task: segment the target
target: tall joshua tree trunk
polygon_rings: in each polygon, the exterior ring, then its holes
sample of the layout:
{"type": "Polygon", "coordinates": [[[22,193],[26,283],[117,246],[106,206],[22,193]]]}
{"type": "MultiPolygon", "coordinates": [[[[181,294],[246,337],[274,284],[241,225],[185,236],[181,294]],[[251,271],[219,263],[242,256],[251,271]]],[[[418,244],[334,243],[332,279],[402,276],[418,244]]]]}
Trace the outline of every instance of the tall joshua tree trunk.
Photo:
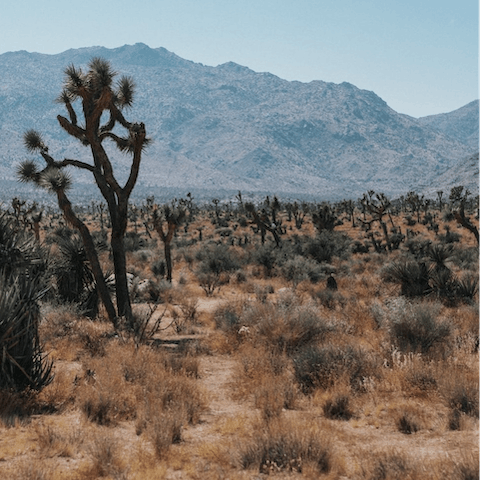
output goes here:
{"type": "Polygon", "coordinates": [[[113,86],[115,74],[106,60],[94,57],[89,64],[87,73],[71,65],[65,71],[66,77],[63,90],[58,101],[64,105],[68,113],[68,118],[58,115],[57,119],[62,128],[84,145],[90,147],[93,159],[93,164],[67,158],[62,161],[54,161],[38,133],[34,131],[27,132],[24,138],[27,149],[40,152],[47,164],[44,170],[38,172],[35,164],[29,160],[20,165],[18,173],[22,180],[35,182],[38,186],[46,187],[57,192],[59,205],[67,219],[80,233],[84,241],[88,243],[88,228],[64,209],[66,203],[65,188],[61,187],[51,174],[53,171],[58,172],[65,167],[70,166],[89,171],[93,176],[100,191],[106,201],[111,222],[111,243],[114,265],[117,312],[108,305],[108,300],[102,296],[109,316],[116,323],[116,316],[126,317],[128,324],[132,319],[132,313],[127,280],[125,251],[123,243],[128,221],[128,202],[138,177],[142,151],[148,143],[144,123],[130,123],[124,117],[121,111],[124,107],[132,106],[134,85],[130,78],[123,77],[113,86]],[[129,153],[133,156],[129,177],[123,187],[119,184],[114,175],[112,163],[104,148],[103,142],[107,139],[114,143],[119,151],[129,153]],[[83,126],[79,125],[73,103],[76,99],[81,102],[84,121],[83,126]],[[122,137],[112,131],[118,126],[123,127],[126,131],[126,135],[122,137]],[[102,118],[107,118],[106,122],[102,124],[102,118]],[[59,194],[63,195],[61,200],[59,194]]]}

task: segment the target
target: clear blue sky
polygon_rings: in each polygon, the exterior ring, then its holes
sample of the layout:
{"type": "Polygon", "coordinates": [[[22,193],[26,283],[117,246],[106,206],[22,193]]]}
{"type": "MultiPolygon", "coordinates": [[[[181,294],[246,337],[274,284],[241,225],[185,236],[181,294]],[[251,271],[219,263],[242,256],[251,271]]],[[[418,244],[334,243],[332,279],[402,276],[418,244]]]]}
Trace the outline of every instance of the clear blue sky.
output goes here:
{"type": "Polygon", "coordinates": [[[152,47],[163,47],[186,59],[212,66],[231,61],[247,66],[256,71],[267,71],[287,80],[349,82],[361,88],[374,91],[396,110],[416,117],[451,111],[478,98],[478,0],[142,0],[83,0],[79,2],[60,0],[16,0],[2,3],[0,11],[0,53],[22,50],[53,54],[72,48],[100,45],[110,48],[142,42],[152,47]]]}

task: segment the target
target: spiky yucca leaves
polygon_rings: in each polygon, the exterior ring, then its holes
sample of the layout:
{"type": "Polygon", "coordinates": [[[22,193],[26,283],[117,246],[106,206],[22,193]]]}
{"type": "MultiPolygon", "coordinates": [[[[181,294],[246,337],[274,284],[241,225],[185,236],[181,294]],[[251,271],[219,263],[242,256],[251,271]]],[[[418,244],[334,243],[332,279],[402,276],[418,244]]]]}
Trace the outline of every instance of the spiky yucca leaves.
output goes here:
{"type": "Polygon", "coordinates": [[[39,313],[38,300],[47,292],[40,277],[30,277],[23,275],[12,277],[2,273],[0,277],[0,310],[2,314],[0,318],[0,345],[2,345],[2,355],[0,361],[0,388],[22,391],[28,388],[39,391],[53,380],[52,362],[47,360],[42,352],[38,334],[39,313]]]}
{"type": "Polygon", "coordinates": [[[35,130],[31,129],[24,133],[24,144],[28,151],[33,152],[47,148],[43,142],[41,135],[35,130]]]}
{"type": "Polygon", "coordinates": [[[42,354],[38,336],[39,309],[38,302],[46,291],[43,275],[45,264],[42,251],[34,237],[23,230],[18,229],[13,219],[5,212],[0,217],[0,344],[2,351],[0,362],[0,388],[6,388],[21,391],[28,388],[39,390],[48,384],[52,380],[51,362],[47,362],[42,354]]]}
{"type": "Polygon", "coordinates": [[[45,269],[44,253],[35,240],[33,236],[28,234],[25,230],[18,228],[13,218],[9,216],[7,212],[0,215],[0,269],[8,276],[17,273],[22,273],[28,275],[34,275],[45,269]]]}
{"type": "Polygon", "coordinates": [[[37,183],[39,179],[39,171],[36,164],[32,161],[26,160],[19,164],[16,171],[18,180],[23,183],[31,182],[32,181],[37,183]]]}
{"type": "Polygon", "coordinates": [[[124,107],[128,107],[132,106],[135,87],[135,84],[131,78],[126,76],[122,76],[118,83],[117,88],[117,100],[120,105],[124,107]]]}
{"type": "MultiPolygon", "coordinates": [[[[59,250],[59,255],[53,265],[53,274],[56,280],[57,291],[61,299],[68,302],[78,302],[80,306],[85,312],[86,315],[92,318],[98,313],[98,301],[99,299],[94,276],[87,258],[85,248],[81,239],[78,235],[64,236],[56,235],[55,242],[59,250]]],[[[106,248],[106,243],[95,242],[98,251],[106,248]]]]}
{"type": "Polygon", "coordinates": [[[393,262],[387,266],[383,273],[384,279],[388,281],[396,282],[401,284],[401,294],[410,297],[421,296],[425,295],[431,291],[429,283],[430,274],[429,269],[424,262],[409,261],[404,262],[393,262]]]}
{"type": "Polygon", "coordinates": [[[448,268],[445,264],[454,254],[454,250],[453,245],[449,244],[445,245],[446,244],[432,244],[428,249],[427,254],[429,259],[434,263],[436,270],[448,268]]]}

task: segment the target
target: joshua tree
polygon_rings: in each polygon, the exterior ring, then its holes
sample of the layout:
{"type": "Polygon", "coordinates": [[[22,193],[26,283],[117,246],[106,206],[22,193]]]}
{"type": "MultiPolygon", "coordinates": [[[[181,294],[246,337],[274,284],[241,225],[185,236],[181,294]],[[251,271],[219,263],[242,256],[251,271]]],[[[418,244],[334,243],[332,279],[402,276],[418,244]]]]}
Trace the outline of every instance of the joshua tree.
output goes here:
{"type": "Polygon", "coordinates": [[[255,208],[254,204],[249,202],[245,204],[245,208],[248,213],[253,217],[253,223],[255,223],[260,231],[261,236],[261,240],[262,246],[265,242],[265,232],[267,231],[271,233],[274,238],[277,247],[280,246],[281,240],[278,231],[277,226],[269,217],[267,212],[265,208],[264,208],[258,213],[255,208]]]}
{"type": "Polygon", "coordinates": [[[324,203],[316,207],[316,209],[312,211],[312,221],[318,232],[320,232],[323,230],[333,231],[335,227],[335,222],[337,221],[337,217],[333,208],[328,203],[324,203]]]}
{"type": "MultiPolygon", "coordinates": [[[[376,193],[373,191],[369,191],[363,197],[360,202],[365,213],[368,212],[372,218],[368,221],[359,219],[361,223],[365,225],[370,230],[373,223],[378,222],[382,229],[385,240],[385,248],[392,251],[393,247],[392,242],[389,236],[386,224],[383,220],[383,216],[388,216],[393,228],[395,228],[390,212],[391,202],[383,193],[376,193]]],[[[373,245],[377,251],[381,251],[384,247],[375,241],[372,231],[370,235],[373,245]]]]}
{"type": "Polygon", "coordinates": [[[475,237],[478,245],[479,241],[479,234],[478,229],[472,222],[470,218],[465,215],[465,206],[467,202],[467,199],[471,192],[466,188],[464,192],[464,186],[457,186],[452,188],[449,198],[451,205],[452,211],[454,211],[456,221],[461,225],[472,233],[475,237]]]}
{"type": "Polygon", "coordinates": [[[134,84],[130,78],[124,76],[114,85],[115,74],[108,61],[100,58],[92,58],[85,73],[71,64],[65,71],[64,88],[57,101],[65,106],[68,113],[68,118],[58,115],[57,120],[65,131],[86,146],[90,147],[93,159],[92,163],[70,159],[56,161],[49,155],[49,151],[38,132],[31,130],[25,133],[24,140],[28,150],[40,153],[46,163],[44,170],[38,170],[35,162],[27,161],[21,164],[18,171],[21,180],[33,182],[56,193],[59,205],[67,221],[78,230],[82,238],[102,300],[106,307],[110,319],[115,322],[117,315],[131,321],[132,315],[127,279],[125,249],[123,242],[127,227],[129,198],[137,181],[142,152],[148,141],[143,123],[129,123],[123,115],[122,108],[131,106],[133,101],[134,84]],[[107,204],[111,225],[111,244],[114,266],[117,312],[113,307],[104,286],[103,276],[89,230],[74,212],[66,193],[71,181],[62,169],[71,166],[91,173],[107,204]],[[112,163],[104,147],[104,143],[108,138],[120,151],[132,154],[133,158],[128,179],[123,187],[118,182],[114,175],[112,163]],[[81,125],[73,105],[76,100],[80,100],[84,119],[81,125]],[[127,130],[123,138],[115,133],[117,125],[127,130]]]}
{"type": "Polygon", "coordinates": [[[160,209],[155,209],[153,213],[153,224],[155,229],[159,235],[164,245],[165,262],[167,271],[167,276],[166,278],[168,282],[172,282],[171,242],[177,228],[181,223],[185,217],[185,210],[181,208],[171,207],[169,205],[165,205],[160,209]],[[166,225],[166,230],[164,230],[164,222],[166,225]]]}

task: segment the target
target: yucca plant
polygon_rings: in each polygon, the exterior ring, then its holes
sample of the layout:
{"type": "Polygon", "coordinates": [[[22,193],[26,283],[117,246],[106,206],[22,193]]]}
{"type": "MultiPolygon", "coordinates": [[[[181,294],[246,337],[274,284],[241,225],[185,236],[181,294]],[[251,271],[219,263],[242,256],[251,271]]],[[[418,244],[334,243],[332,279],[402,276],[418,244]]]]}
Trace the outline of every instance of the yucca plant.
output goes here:
{"type": "Polygon", "coordinates": [[[41,277],[19,274],[13,277],[8,275],[3,272],[0,276],[0,345],[2,349],[2,355],[0,359],[0,388],[21,391],[27,389],[40,390],[53,380],[52,362],[47,360],[42,353],[38,332],[39,317],[40,317],[38,302],[46,291],[41,277]]]}
{"type": "Polygon", "coordinates": [[[401,294],[410,297],[423,296],[430,292],[431,289],[429,284],[430,270],[424,262],[406,261],[404,262],[393,262],[384,270],[383,275],[385,280],[401,284],[401,294]]]}
{"type": "Polygon", "coordinates": [[[18,229],[14,218],[5,213],[0,216],[0,348],[2,353],[0,359],[0,388],[18,391],[29,389],[40,390],[52,380],[52,364],[45,359],[42,353],[38,335],[39,311],[38,301],[47,291],[44,280],[45,262],[43,252],[33,235],[18,229]]]}
{"type": "MultiPolygon", "coordinates": [[[[68,302],[79,302],[80,308],[84,310],[86,315],[92,318],[97,314],[99,297],[95,280],[81,237],[76,234],[68,236],[55,236],[55,242],[58,248],[59,255],[56,261],[53,265],[53,273],[56,280],[56,285],[58,294],[61,299],[68,302]]],[[[107,248],[106,244],[102,242],[96,242],[95,246],[98,252],[107,248]]]]}

